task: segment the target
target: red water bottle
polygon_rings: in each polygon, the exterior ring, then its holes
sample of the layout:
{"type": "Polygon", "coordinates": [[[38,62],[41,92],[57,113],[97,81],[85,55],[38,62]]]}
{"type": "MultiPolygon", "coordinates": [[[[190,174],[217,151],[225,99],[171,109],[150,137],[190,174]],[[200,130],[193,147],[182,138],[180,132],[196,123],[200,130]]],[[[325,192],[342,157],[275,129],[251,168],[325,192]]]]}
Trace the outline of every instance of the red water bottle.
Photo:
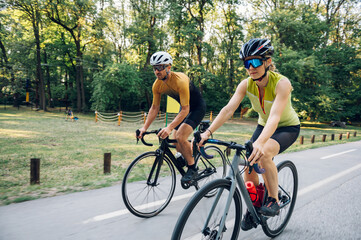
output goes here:
{"type": "Polygon", "coordinates": [[[256,188],[253,182],[251,181],[247,181],[245,184],[251,198],[253,205],[255,205],[257,203],[258,197],[256,188]]]}
{"type": "Polygon", "coordinates": [[[258,196],[258,200],[255,205],[257,207],[262,207],[263,203],[263,199],[265,190],[264,186],[261,182],[256,188],[258,196]]]}

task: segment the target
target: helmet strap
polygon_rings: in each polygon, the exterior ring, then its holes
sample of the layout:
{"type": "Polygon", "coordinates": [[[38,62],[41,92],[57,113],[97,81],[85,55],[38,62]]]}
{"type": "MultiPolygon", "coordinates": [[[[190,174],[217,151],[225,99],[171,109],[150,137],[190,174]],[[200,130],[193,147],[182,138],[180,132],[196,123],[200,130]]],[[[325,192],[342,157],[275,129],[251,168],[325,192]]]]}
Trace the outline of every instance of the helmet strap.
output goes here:
{"type": "Polygon", "coordinates": [[[161,80],[165,81],[165,79],[166,81],[169,75],[170,71],[169,72],[166,68],[166,76],[162,79],[161,80]]]}
{"type": "Polygon", "coordinates": [[[271,66],[269,66],[265,68],[265,72],[260,78],[254,79],[252,77],[253,81],[262,81],[262,80],[266,75],[270,67],[271,66]]]}

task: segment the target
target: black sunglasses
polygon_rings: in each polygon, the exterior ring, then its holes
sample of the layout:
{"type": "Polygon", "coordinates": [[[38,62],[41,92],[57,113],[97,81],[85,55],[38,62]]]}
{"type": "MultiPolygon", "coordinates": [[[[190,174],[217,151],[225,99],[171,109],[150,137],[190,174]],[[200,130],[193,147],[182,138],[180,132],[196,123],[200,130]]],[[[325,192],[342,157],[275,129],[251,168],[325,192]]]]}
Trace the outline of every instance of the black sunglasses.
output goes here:
{"type": "Polygon", "coordinates": [[[157,71],[162,71],[167,67],[170,65],[154,65],[153,68],[154,71],[159,70],[157,71]]]}

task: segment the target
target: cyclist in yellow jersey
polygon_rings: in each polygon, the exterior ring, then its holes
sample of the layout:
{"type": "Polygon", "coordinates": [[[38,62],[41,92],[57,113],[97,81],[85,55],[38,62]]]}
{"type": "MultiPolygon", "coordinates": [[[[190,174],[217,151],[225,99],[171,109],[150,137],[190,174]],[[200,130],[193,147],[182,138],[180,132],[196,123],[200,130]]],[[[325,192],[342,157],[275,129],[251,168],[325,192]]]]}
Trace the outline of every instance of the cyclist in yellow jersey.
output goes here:
{"type": "MultiPolygon", "coordinates": [[[[285,150],[295,142],[299,134],[300,128],[300,124],[299,119],[291,104],[291,93],[293,89],[289,80],[284,76],[275,72],[271,57],[273,53],[274,49],[269,39],[252,39],[244,44],[240,52],[240,58],[244,61],[244,65],[250,77],[242,81],[238,86],[234,94],[228,103],[221,111],[208,129],[201,135],[202,139],[199,145],[202,146],[203,142],[215,131],[225,123],[233,114],[245,96],[247,95],[251,102],[252,108],[259,114],[258,125],[251,139],[253,143],[253,151],[248,160],[252,165],[257,163],[266,170],[263,176],[268,192],[269,197],[259,211],[266,216],[274,216],[279,213],[278,196],[278,175],[276,166],[272,158],[285,150]]],[[[247,211],[241,222],[241,228],[244,230],[250,230],[253,226],[250,213],[247,211]]],[[[258,174],[254,171],[250,174],[246,171],[244,175],[245,181],[253,181],[256,187],[259,183],[258,174]]]]}
{"type": "Polygon", "coordinates": [[[176,150],[181,153],[187,163],[188,167],[186,174],[182,177],[181,181],[188,182],[195,178],[198,174],[192,154],[191,145],[188,138],[193,131],[199,124],[202,120],[205,114],[206,106],[200,92],[185,74],[180,72],[171,72],[171,66],[173,61],[171,56],[167,52],[155,52],[151,57],[150,62],[153,67],[154,73],[157,78],[154,83],[152,88],[153,96],[153,101],[143,128],[139,129],[140,133],[139,137],[140,139],[155,119],[159,111],[160,107],[161,95],[165,94],[173,98],[180,103],[181,107],[180,111],[172,122],[158,133],[158,136],[164,139],[169,136],[173,129],[175,132],[175,137],[177,140],[176,150]]]}

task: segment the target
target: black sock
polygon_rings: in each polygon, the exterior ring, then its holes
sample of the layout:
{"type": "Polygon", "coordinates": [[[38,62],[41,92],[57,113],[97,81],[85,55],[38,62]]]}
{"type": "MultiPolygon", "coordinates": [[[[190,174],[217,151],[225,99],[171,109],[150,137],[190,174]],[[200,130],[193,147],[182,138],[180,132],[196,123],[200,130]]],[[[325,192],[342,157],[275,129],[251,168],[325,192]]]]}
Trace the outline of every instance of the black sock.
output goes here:
{"type": "Polygon", "coordinates": [[[188,165],[188,169],[191,169],[195,170],[196,169],[196,165],[194,164],[192,165],[188,165]]]}

